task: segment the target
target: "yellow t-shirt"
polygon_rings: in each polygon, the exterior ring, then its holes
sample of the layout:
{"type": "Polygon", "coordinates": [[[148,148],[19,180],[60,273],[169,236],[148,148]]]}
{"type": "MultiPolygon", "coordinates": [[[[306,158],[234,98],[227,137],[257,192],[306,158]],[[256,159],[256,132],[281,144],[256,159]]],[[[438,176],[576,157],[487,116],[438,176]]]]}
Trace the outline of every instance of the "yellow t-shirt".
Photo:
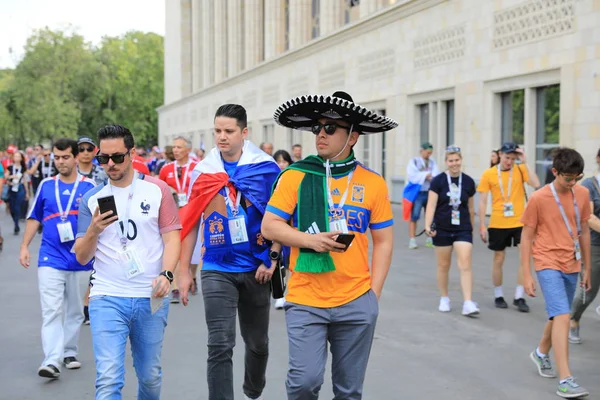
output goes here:
{"type": "MultiPolygon", "coordinates": [[[[522,227],[521,218],[525,208],[525,192],[524,183],[529,180],[529,172],[524,164],[513,166],[511,193],[508,199],[502,196],[499,183],[497,166],[492,167],[483,172],[477,191],[485,195],[490,191],[492,196],[492,212],[488,228],[497,228],[504,229],[522,227]],[[504,217],[504,204],[508,202],[513,203],[514,217],[504,217]]],[[[504,196],[508,196],[508,188],[510,171],[501,171],[501,175],[503,184],[504,196]]]]}
{"type": "MultiPolygon", "coordinates": [[[[335,271],[324,273],[313,273],[293,272],[289,281],[286,301],[298,304],[322,308],[335,307],[346,304],[359,297],[371,288],[371,279],[368,255],[368,239],[367,228],[373,230],[393,226],[393,216],[386,183],[382,177],[357,163],[348,191],[347,199],[343,208],[349,231],[356,235],[352,244],[344,253],[331,253],[336,269],[335,271]]],[[[292,219],[293,226],[297,228],[297,214],[298,190],[305,175],[302,171],[288,170],[280,178],[277,186],[268,204],[267,210],[287,220],[292,219]]],[[[347,186],[347,175],[332,180],[331,189],[333,201],[337,207],[347,186]]],[[[294,270],[299,252],[299,248],[291,248],[290,269],[294,270]]]]}

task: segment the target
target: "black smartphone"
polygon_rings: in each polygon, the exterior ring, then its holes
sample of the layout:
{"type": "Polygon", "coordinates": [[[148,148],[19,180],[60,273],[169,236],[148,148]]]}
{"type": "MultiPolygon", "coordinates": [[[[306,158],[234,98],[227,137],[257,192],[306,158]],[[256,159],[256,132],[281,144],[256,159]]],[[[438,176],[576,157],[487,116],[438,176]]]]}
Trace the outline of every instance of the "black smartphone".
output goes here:
{"type": "Polygon", "coordinates": [[[98,198],[98,203],[100,214],[103,214],[108,211],[111,210],[113,211],[113,214],[105,218],[110,218],[114,216],[117,216],[117,210],[115,200],[113,195],[109,195],[104,197],[98,198]]]}
{"type": "Polygon", "coordinates": [[[354,239],[355,235],[353,234],[346,234],[342,233],[337,236],[336,241],[337,243],[341,243],[346,245],[346,247],[345,249],[346,251],[354,239]]]}

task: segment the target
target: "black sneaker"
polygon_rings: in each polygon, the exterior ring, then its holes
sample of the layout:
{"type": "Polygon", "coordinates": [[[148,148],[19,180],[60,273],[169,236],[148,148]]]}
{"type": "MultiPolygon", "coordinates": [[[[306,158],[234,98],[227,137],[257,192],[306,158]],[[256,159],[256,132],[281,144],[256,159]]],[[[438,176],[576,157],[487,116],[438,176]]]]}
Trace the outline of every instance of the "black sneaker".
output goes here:
{"type": "Polygon", "coordinates": [[[65,357],[63,361],[64,364],[67,369],[78,369],[81,367],[81,363],[74,357],[70,356],[72,357],[65,357]]]}
{"type": "Polygon", "coordinates": [[[516,299],[513,301],[513,305],[517,307],[520,312],[526,313],[530,311],[530,309],[528,305],[526,303],[525,299],[521,298],[520,299],[516,299]]]}
{"type": "Polygon", "coordinates": [[[38,375],[41,377],[52,379],[56,379],[60,377],[60,372],[57,367],[51,364],[48,365],[44,366],[43,366],[38,369],[38,375]]]}
{"type": "Polygon", "coordinates": [[[495,305],[497,308],[501,308],[505,309],[509,306],[508,305],[504,299],[503,297],[499,297],[495,298],[495,305]]]}

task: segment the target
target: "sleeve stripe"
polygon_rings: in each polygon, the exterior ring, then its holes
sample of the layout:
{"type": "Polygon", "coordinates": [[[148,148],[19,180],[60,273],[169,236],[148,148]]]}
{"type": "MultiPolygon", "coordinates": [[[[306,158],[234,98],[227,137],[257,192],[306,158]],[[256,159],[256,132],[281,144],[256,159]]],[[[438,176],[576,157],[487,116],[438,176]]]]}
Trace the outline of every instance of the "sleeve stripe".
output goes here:
{"type": "Polygon", "coordinates": [[[369,227],[372,230],[382,229],[393,225],[394,223],[393,219],[391,219],[386,221],[375,223],[371,223],[369,227]]]}
{"type": "Polygon", "coordinates": [[[289,214],[271,205],[268,205],[266,209],[266,211],[270,212],[286,220],[286,221],[290,219],[291,218],[291,214],[289,214]]]}

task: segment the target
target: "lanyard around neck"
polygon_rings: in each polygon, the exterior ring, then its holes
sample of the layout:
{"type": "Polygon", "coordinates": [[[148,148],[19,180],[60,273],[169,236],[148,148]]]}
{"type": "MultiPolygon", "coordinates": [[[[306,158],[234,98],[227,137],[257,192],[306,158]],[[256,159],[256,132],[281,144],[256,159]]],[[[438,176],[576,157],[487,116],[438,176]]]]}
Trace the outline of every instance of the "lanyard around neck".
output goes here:
{"type": "Polygon", "coordinates": [[[514,167],[511,167],[510,172],[508,184],[508,191],[505,197],[503,182],[501,174],[500,164],[498,164],[497,168],[498,174],[499,186],[502,197],[505,203],[509,203],[510,202],[510,198],[512,187],[512,179],[514,167]]]}
{"type": "Polygon", "coordinates": [[[55,180],[55,195],[56,201],[59,211],[60,217],[62,222],[65,222],[67,219],[72,206],[73,200],[74,200],[79,183],[82,177],[78,173],[76,179],[76,180],[68,201],[67,206],[65,210],[63,210],[62,204],[59,192],[59,177],[57,176],[55,180]]]}
{"type": "MultiPolygon", "coordinates": [[[[561,203],[553,183],[549,184],[555,200],[559,208],[561,215],[569,233],[572,238],[576,238],[573,232],[567,217],[563,206],[561,203]]],[[[571,189],[571,193],[573,197],[577,229],[577,238],[581,235],[582,231],[580,214],[577,201],[575,195],[574,191],[575,190],[571,189]]]]}
{"type": "Polygon", "coordinates": [[[46,174],[44,171],[46,167],[45,159],[44,161],[42,158],[42,176],[45,178],[52,176],[52,173],[53,161],[51,158],[48,169],[48,173],[46,174]]]}
{"type": "Polygon", "coordinates": [[[177,167],[177,162],[175,162],[174,167],[174,175],[176,183],[177,189],[177,193],[182,194],[180,193],[184,193],[182,189],[185,189],[188,178],[188,174],[191,162],[190,163],[189,159],[185,166],[185,171],[181,166],[183,174],[182,183],[180,180],[177,173],[178,165],[177,167]]]}
{"type": "Polygon", "coordinates": [[[333,179],[331,171],[331,166],[328,159],[325,164],[326,172],[326,185],[327,197],[329,208],[330,213],[335,213],[336,210],[342,210],[347,198],[348,193],[351,180],[353,176],[354,169],[349,172],[347,179],[347,184],[344,192],[341,198],[337,208],[335,206],[331,192],[331,180],[333,179]]]}

